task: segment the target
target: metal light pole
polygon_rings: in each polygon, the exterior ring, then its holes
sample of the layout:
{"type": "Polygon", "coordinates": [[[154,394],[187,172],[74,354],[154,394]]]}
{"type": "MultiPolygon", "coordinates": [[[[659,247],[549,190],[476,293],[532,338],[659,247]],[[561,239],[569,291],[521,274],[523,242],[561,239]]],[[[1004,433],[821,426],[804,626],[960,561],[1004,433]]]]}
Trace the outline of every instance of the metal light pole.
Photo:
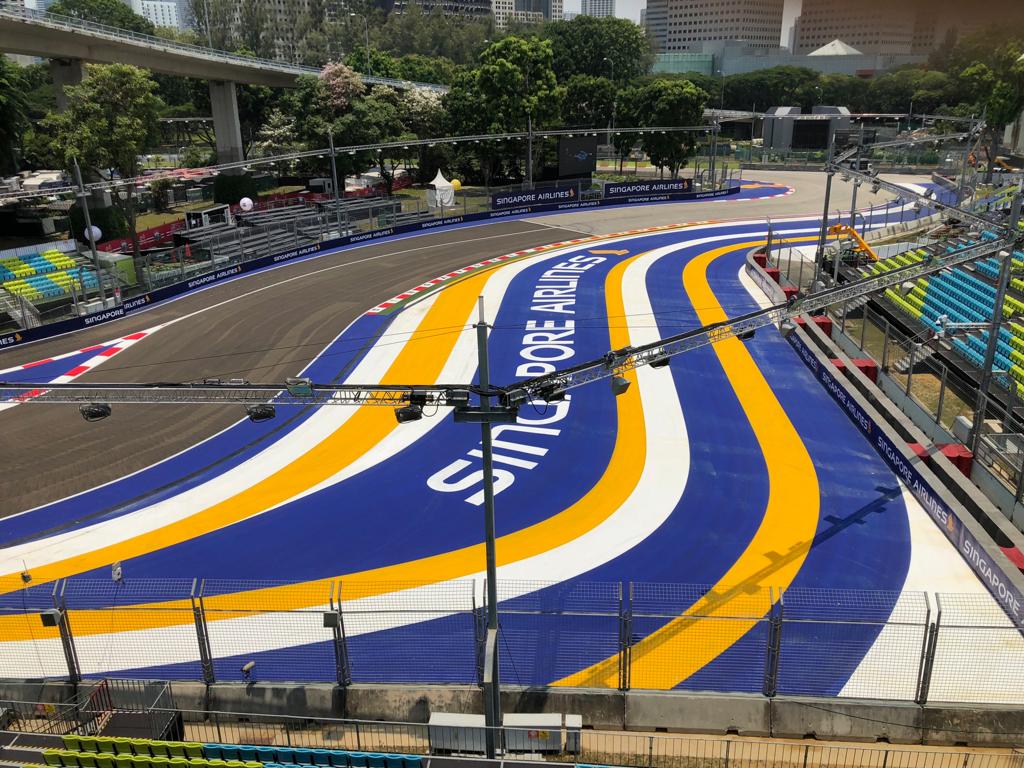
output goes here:
{"type": "MultiPolygon", "coordinates": [[[[365,42],[367,61],[366,60],[367,76],[373,76],[368,29],[368,22],[367,17],[363,14],[362,19],[364,22],[365,42]]],[[[359,14],[350,11],[349,18],[355,17],[359,14]]]]}
{"type": "Polygon", "coordinates": [[[106,308],[106,292],[103,281],[103,277],[92,231],[91,219],[86,198],[87,194],[85,190],[77,158],[74,158],[74,167],[75,180],[78,187],[77,194],[83,214],[86,238],[89,242],[94,268],[97,274],[97,279],[101,300],[106,308]]]}
{"type": "MultiPolygon", "coordinates": [[[[992,376],[992,372],[1003,315],[1003,305],[1011,276],[1013,258],[1011,248],[1002,261],[994,306],[992,324],[990,329],[972,425],[966,446],[973,454],[977,454],[977,446],[980,439],[992,376]]],[[[1020,216],[1024,190],[1024,182],[1018,187],[1018,193],[1013,201],[1009,221],[1010,231],[1016,233],[1020,216]]]]}
{"type": "Polygon", "coordinates": [[[815,260],[816,264],[814,281],[818,282],[824,260],[824,253],[829,213],[830,196],[832,183],[835,172],[832,166],[834,155],[834,148],[835,136],[834,131],[830,129],[829,136],[828,156],[826,163],[827,178],[824,196],[824,205],[815,260]]]}
{"type": "Polygon", "coordinates": [[[489,366],[487,340],[489,327],[485,319],[483,296],[478,299],[477,347],[478,346],[481,424],[482,459],[484,478],[484,491],[487,609],[487,643],[485,657],[485,685],[484,692],[487,758],[493,759],[495,755],[495,733],[501,722],[499,670],[497,638],[498,624],[497,604],[495,520],[494,505],[492,434],[490,397],[489,366]]]}
{"type": "MultiPolygon", "coordinates": [[[[610,124],[607,139],[607,143],[611,144],[611,134],[614,130],[615,120],[615,108],[616,106],[614,94],[613,93],[612,108],[610,119],[610,124]]],[[[614,73],[614,60],[604,56],[603,61],[609,63],[610,69],[611,81],[614,85],[615,80],[614,73]]]]}
{"type": "MultiPolygon", "coordinates": [[[[964,194],[964,190],[970,152],[970,138],[966,138],[965,143],[958,183],[956,203],[958,207],[963,204],[964,194]]],[[[973,134],[974,122],[974,115],[972,114],[968,132],[969,137],[973,134]]]]}
{"type": "Polygon", "coordinates": [[[341,230],[341,209],[339,191],[339,182],[336,164],[336,153],[333,138],[333,132],[328,133],[329,142],[331,165],[333,189],[334,192],[336,217],[338,222],[339,237],[346,235],[341,230]]]}

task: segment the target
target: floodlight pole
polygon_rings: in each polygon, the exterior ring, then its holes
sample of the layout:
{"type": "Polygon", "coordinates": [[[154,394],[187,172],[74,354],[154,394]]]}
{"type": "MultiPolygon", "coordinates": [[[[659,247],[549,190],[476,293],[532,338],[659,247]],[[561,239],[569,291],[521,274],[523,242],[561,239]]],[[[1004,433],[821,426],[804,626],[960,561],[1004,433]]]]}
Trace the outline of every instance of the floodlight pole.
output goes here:
{"type": "Polygon", "coordinates": [[[336,163],[336,152],[333,137],[333,130],[328,133],[331,164],[332,180],[335,204],[335,209],[339,232],[337,236],[341,237],[345,235],[341,230],[341,209],[339,191],[339,182],[336,163]]]}
{"type": "Polygon", "coordinates": [[[830,129],[829,136],[828,156],[826,163],[826,170],[827,176],[824,197],[824,205],[815,260],[815,282],[819,281],[824,259],[824,253],[829,213],[830,198],[832,183],[835,172],[832,165],[834,157],[835,132],[830,129]]]}
{"type": "MultiPolygon", "coordinates": [[[[1003,316],[1003,305],[1010,280],[1013,257],[1013,249],[1011,245],[1002,262],[994,305],[992,322],[990,327],[973,420],[967,443],[969,450],[976,455],[984,420],[992,377],[992,373],[1003,316]]],[[[1013,201],[1008,224],[1012,233],[1016,233],[1020,217],[1024,186],[1023,181],[1013,201]]]]}
{"type": "Polygon", "coordinates": [[[496,641],[498,628],[496,561],[492,434],[491,419],[487,416],[491,413],[489,367],[487,340],[489,327],[485,319],[483,297],[478,298],[479,315],[476,326],[477,336],[480,395],[482,455],[484,494],[486,567],[487,632],[489,640],[485,661],[490,665],[484,674],[484,686],[486,738],[486,750],[488,759],[495,759],[495,736],[501,723],[499,668],[499,655],[496,641]]]}
{"type": "Polygon", "coordinates": [[[100,295],[104,308],[106,307],[106,292],[103,282],[103,277],[92,231],[91,219],[87,202],[87,194],[85,190],[78,161],[74,157],[74,168],[75,180],[78,187],[77,195],[83,214],[85,229],[85,236],[89,243],[94,267],[96,271],[100,295]]]}

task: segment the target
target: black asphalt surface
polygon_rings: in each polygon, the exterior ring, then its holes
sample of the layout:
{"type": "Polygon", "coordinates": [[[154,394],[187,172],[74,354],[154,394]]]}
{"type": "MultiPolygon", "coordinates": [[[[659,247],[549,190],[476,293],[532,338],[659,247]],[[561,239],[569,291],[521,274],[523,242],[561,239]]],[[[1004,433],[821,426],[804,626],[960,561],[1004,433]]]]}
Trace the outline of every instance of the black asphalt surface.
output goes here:
{"type": "MultiPolygon", "coordinates": [[[[0,353],[0,369],[73,351],[203,310],[132,346],[78,380],[83,382],[188,381],[210,376],[247,378],[253,381],[280,381],[295,373],[363,312],[396,294],[436,276],[492,256],[580,236],[577,232],[520,221],[465,228],[375,244],[273,269],[206,290],[102,326],[0,353]]],[[[90,424],[81,419],[75,406],[23,404],[0,413],[0,518],[103,484],[166,458],[229,426],[241,416],[240,409],[217,406],[122,406],[103,422],[90,424]]]]}

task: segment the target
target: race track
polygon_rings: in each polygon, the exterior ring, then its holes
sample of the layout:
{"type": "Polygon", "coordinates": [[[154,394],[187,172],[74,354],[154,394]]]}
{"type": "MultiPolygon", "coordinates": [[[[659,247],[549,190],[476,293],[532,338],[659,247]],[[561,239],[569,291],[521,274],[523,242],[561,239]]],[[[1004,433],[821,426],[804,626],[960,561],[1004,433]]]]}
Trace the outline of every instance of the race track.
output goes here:
{"type": "MultiPolygon", "coordinates": [[[[498,565],[507,641],[503,671],[521,685],[616,686],[619,661],[608,614],[618,584],[635,584],[631,684],[639,688],[760,692],[768,615],[781,592],[797,615],[855,595],[862,623],[844,630],[843,655],[824,658],[823,626],[811,627],[780,659],[781,694],[913,696],[917,662],[897,668],[884,664],[922,639],[882,629],[890,616],[919,616],[924,589],[988,595],[914,500],[775,331],[766,328],[749,341],[731,339],[675,357],[668,368],[631,371],[629,389],[617,398],[603,381],[576,389],[561,403],[525,405],[516,424],[494,428],[498,565]],[[532,606],[575,605],[579,619],[538,629],[532,606]]],[[[107,580],[116,560],[128,575],[117,625],[75,619],[81,664],[89,671],[158,678],[196,677],[197,655],[188,643],[187,583],[207,578],[207,610],[219,679],[237,678],[239,662],[256,657],[266,679],[330,679],[333,661],[319,621],[334,583],[354,617],[347,630],[356,681],[472,682],[475,678],[474,632],[484,557],[479,433],[443,412],[400,426],[389,408],[281,409],[274,421],[255,425],[224,409],[120,408],[102,424],[83,424],[73,412],[25,404],[0,414],[20,446],[0,455],[19,469],[0,528],[3,593],[18,589],[23,567],[42,585],[73,576],[107,580]],[[288,611],[309,610],[300,633],[288,611]],[[261,617],[280,610],[281,625],[261,617]]],[[[476,374],[473,324],[480,295],[487,310],[492,381],[508,383],[749,311],[765,300],[741,273],[747,253],[766,240],[764,220],[721,221],[687,204],[674,212],[696,223],[579,240],[585,218],[513,222],[416,238],[347,251],[261,274],[89,332],[23,350],[20,361],[60,358],[12,374],[39,382],[104,355],[103,363],[80,374],[95,380],[197,379],[212,374],[273,381],[301,372],[319,382],[414,384],[469,382],[476,374]]],[[[0,637],[20,666],[35,647],[39,674],[60,674],[52,639],[16,616],[0,616],[0,637]]],[[[774,237],[795,245],[817,240],[817,219],[773,214],[774,237]]],[[[743,201],[714,208],[720,220],[742,216],[743,201]]],[[[752,183],[748,196],[780,193],[752,183]]]]}

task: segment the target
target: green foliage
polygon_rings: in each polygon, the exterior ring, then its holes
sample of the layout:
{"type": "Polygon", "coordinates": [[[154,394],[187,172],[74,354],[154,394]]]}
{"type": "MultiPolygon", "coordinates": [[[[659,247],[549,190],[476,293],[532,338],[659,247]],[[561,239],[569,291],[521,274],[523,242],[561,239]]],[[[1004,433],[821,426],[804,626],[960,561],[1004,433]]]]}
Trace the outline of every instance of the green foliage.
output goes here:
{"type": "Polygon", "coordinates": [[[439,56],[435,57],[418,54],[409,54],[398,60],[399,77],[413,82],[434,83],[449,85],[454,82],[457,71],[457,65],[449,59],[439,56]]]}
{"type": "Polygon", "coordinates": [[[51,14],[67,16],[96,23],[108,25],[135,32],[152,35],[156,32],[154,25],[143,17],[133,12],[128,5],[120,0],[57,0],[46,11],[51,14]]]}
{"type": "Polygon", "coordinates": [[[582,75],[574,75],[565,83],[565,98],[562,111],[564,122],[567,127],[593,127],[610,125],[613,121],[617,91],[615,84],[609,79],[582,75]]]}
{"type": "Polygon", "coordinates": [[[25,95],[26,83],[16,64],[0,56],[0,171],[7,173],[17,169],[15,150],[20,147],[23,134],[28,127],[28,119],[29,105],[25,95]]]}
{"type": "Polygon", "coordinates": [[[477,86],[490,122],[490,128],[495,131],[511,131],[526,129],[529,115],[535,128],[558,124],[564,90],[559,88],[553,70],[553,47],[551,41],[545,40],[507,37],[488,47],[481,56],[481,61],[477,76],[477,86]]]}
{"type": "MultiPolygon", "coordinates": [[[[98,227],[102,234],[100,242],[127,237],[131,234],[132,228],[122,208],[114,206],[102,208],[90,205],[90,220],[93,226],[98,227]]],[[[84,216],[80,207],[76,205],[69,210],[70,227],[77,239],[84,240],[83,234],[85,230],[84,216]]]]}
{"type": "Polygon", "coordinates": [[[182,166],[190,168],[200,168],[214,165],[217,161],[216,152],[211,149],[205,149],[192,145],[186,147],[182,161],[182,166]]]}
{"type": "Polygon", "coordinates": [[[249,197],[255,200],[258,196],[258,186],[255,180],[247,174],[227,174],[221,173],[214,178],[213,192],[214,202],[221,204],[237,204],[242,197],[249,197]]]}
{"type": "MultiPolygon", "coordinates": [[[[751,105],[757,104],[765,108],[773,106],[791,106],[800,104],[802,96],[816,85],[819,77],[813,70],[789,66],[781,66],[727,77],[725,81],[725,97],[724,102],[728,107],[736,109],[750,109],[751,105]]],[[[707,92],[711,94],[710,103],[717,106],[720,98],[721,79],[715,89],[707,92]]]]}
{"type": "Polygon", "coordinates": [[[355,47],[344,57],[344,63],[349,67],[362,74],[371,74],[377,77],[397,78],[401,77],[398,61],[385,51],[372,47],[368,50],[364,45],[355,47]]]}
{"type": "Polygon", "coordinates": [[[165,212],[169,210],[170,204],[169,193],[173,186],[174,181],[169,178],[155,180],[149,184],[149,189],[152,199],[153,207],[156,212],[165,212]]]}
{"type": "MultiPolygon", "coordinates": [[[[691,82],[684,80],[659,80],[645,86],[637,91],[632,101],[633,121],[639,126],[675,126],[696,125],[701,122],[703,111],[709,95],[691,82]]],[[[676,177],[696,148],[692,134],[655,133],[642,135],[641,142],[644,150],[657,168],[669,168],[672,178],[676,177]]]]}
{"type": "Polygon", "coordinates": [[[580,15],[569,21],[557,21],[543,26],[542,35],[552,42],[554,54],[553,68],[560,83],[578,75],[607,77],[618,82],[629,82],[647,73],[653,60],[653,53],[648,39],[641,28],[628,20],[614,17],[600,18],[580,15]]]}

